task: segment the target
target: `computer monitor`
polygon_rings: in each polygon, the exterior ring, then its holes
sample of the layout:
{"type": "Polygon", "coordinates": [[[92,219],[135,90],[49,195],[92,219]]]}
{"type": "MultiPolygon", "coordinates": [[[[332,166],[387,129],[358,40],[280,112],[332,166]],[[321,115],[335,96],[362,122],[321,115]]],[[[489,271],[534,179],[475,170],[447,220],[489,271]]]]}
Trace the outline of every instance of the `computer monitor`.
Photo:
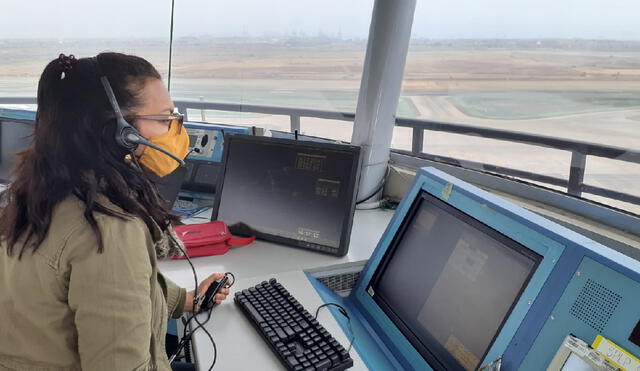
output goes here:
{"type": "Polygon", "coordinates": [[[374,274],[368,289],[374,300],[434,370],[475,370],[480,364],[543,257],[542,256],[439,199],[423,190],[415,200],[374,274]]]}
{"type": "Polygon", "coordinates": [[[16,161],[16,154],[30,145],[32,140],[33,124],[24,122],[4,121],[0,120],[0,183],[10,183],[11,173],[16,161]]]}
{"type": "Polygon", "coordinates": [[[253,128],[201,122],[185,122],[184,126],[189,137],[189,154],[185,160],[187,170],[184,181],[181,186],[183,190],[200,193],[211,194],[215,193],[215,189],[218,182],[222,166],[221,162],[224,144],[223,141],[225,134],[249,134],[253,128]]]}
{"type": "Polygon", "coordinates": [[[226,222],[234,234],[253,235],[263,239],[340,256],[347,254],[355,205],[361,149],[356,146],[241,135],[227,135],[225,139],[223,174],[216,193],[216,201],[212,217],[226,222]]]}

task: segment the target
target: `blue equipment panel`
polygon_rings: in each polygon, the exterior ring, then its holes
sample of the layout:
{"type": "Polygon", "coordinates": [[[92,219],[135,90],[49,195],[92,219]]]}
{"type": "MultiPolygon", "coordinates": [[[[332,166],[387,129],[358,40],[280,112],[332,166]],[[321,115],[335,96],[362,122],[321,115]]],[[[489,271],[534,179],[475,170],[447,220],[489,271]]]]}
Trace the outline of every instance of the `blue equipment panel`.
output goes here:
{"type": "MultiPolygon", "coordinates": [[[[501,370],[543,370],[547,367],[566,336],[572,334],[591,345],[597,335],[603,335],[636,357],[640,356],[640,345],[629,340],[635,327],[640,327],[640,262],[606,247],[540,216],[432,168],[419,169],[412,185],[405,195],[349,297],[342,299],[330,292],[314,279],[310,278],[324,301],[340,301],[351,314],[356,340],[354,346],[368,366],[373,369],[405,369],[428,370],[433,369],[382,309],[373,299],[375,293],[369,290],[372,281],[394,239],[408,218],[411,207],[424,191],[542,256],[542,260],[490,347],[480,366],[501,358],[501,370]]],[[[340,314],[332,311],[345,331],[346,325],[340,314]]]]}
{"type": "Polygon", "coordinates": [[[32,110],[16,109],[0,108],[0,119],[7,119],[12,120],[10,119],[18,120],[35,121],[36,112],[32,110]]]}
{"type": "Polygon", "coordinates": [[[184,126],[189,136],[189,154],[186,159],[187,172],[177,200],[174,204],[174,211],[193,215],[213,205],[213,196],[220,174],[224,140],[225,134],[250,134],[251,128],[245,127],[196,122],[185,122],[184,126]]]}
{"type": "Polygon", "coordinates": [[[541,256],[541,261],[483,359],[480,365],[485,365],[501,356],[530,308],[562,253],[565,247],[546,235],[540,225],[545,219],[438,170],[430,168],[420,170],[401,203],[364,269],[356,286],[346,301],[354,317],[363,324],[354,327],[367,329],[369,338],[366,342],[356,341],[356,349],[363,354],[383,354],[390,361],[384,362],[378,355],[373,362],[364,361],[371,367],[378,369],[408,369],[431,370],[430,366],[374,300],[368,288],[372,279],[392,241],[400,229],[411,207],[422,191],[426,192],[528,248],[541,256]],[[371,349],[365,343],[376,343],[376,347],[382,351],[371,349]]]}
{"type": "Polygon", "coordinates": [[[221,162],[222,157],[224,135],[228,133],[235,134],[249,134],[251,129],[247,127],[232,126],[216,124],[189,122],[185,122],[184,126],[187,130],[190,140],[189,151],[195,148],[201,152],[192,151],[187,158],[188,160],[221,162]]]}
{"type": "Polygon", "coordinates": [[[548,317],[542,330],[519,368],[521,370],[540,370],[546,368],[564,339],[568,334],[572,334],[591,345],[597,335],[601,334],[634,355],[640,355],[640,346],[630,342],[629,337],[633,328],[640,319],[640,283],[586,256],[573,275],[564,292],[548,317]]]}
{"type": "Polygon", "coordinates": [[[364,318],[370,323],[374,323],[382,339],[404,368],[422,369],[427,370],[431,368],[368,293],[366,289],[386,251],[400,227],[412,204],[422,189],[427,192],[532,250],[543,257],[541,262],[480,365],[484,365],[500,357],[522,321],[564,249],[562,245],[545,236],[536,222],[545,220],[530,212],[501,199],[496,196],[433,168],[420,170],[400,205],[361,275],[361,279],[351,295],[355,295],[355,300],[361,307],[364,318]]]}

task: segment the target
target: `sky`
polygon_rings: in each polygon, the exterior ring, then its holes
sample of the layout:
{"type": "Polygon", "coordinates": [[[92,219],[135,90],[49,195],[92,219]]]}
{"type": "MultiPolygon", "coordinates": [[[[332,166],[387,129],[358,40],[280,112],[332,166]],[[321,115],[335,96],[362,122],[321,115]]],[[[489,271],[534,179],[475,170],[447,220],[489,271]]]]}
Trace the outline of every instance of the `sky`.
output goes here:
{"type": "MultiPolygon", "coordinates": [[[[413,38],[447,39],[464,38],[564,38],[640,40],[640,0],[417,0],[412,34],[413,38]]],[[[269,36],[316,36],[320,34],[334,37],[363,39],[367,37],[374,0],[175,0],[175,36],[208,36],[221,37],[244,36],[258,37],[269,36]]],[[[84,0],[0,0],[0,38],[54,38],[58,39],[89,38],[166,38],[169,32],[171,0],[112,0],[106,1],[84,0]]],[[[408,0],[378,0],[399,2],[408,0]]]]}

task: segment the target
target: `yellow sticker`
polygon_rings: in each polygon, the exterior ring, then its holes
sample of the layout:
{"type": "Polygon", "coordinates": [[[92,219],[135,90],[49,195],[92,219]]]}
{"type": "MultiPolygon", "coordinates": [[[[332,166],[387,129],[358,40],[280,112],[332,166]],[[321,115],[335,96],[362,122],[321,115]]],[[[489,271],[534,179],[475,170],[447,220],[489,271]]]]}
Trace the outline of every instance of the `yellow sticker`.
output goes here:
{"type": "Polygon", "coordinates": [[[445,345],[445,347],[454,357],[465,369],[470,371],[474,370],[480,361],[478,357],[474,354],[458,339],[454,335],[450,335],[445,345]]]}
{"type": "Polygon", "coordinates": [[[596,350],[603,355],[603,357],[615,366],[625,371],[640,371],[640,360],[616,344],[600,335],[598,335],[592,345],[592,348],[596,350]]]}
{"type": "Polygon", "coordinates": [[[453,189],[453,184],[451,183],[447,183],[445,187],[443,189],[441,193],[443,199],[448,200],[450,196],[453,189]]]}

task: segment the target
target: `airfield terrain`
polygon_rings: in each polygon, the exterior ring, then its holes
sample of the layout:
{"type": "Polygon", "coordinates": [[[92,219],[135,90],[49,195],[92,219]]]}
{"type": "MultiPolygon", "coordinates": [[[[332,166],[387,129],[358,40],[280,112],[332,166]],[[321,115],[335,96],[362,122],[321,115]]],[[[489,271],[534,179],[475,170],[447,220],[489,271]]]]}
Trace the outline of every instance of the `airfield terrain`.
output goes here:
{"type": "MultiPolygon", "coordinates": [[[[397,116],[448,122],[585,141],[640,151],[640,45],[636,43],[601,43],[543,41],[533,44],[526,42],[508,44],[439,43],[414,42],[410,47],[397,116]]],[[[263,41],[178,39],[174,45],[171,90],[173,98],[351,112],[355,112],[366,46],[364,42],[296,41],[263,41]]],[[[0,41],[0,96],[35,96],[38,76],[46,64],[61,52],[83,58],[107,50],[137,54],[150,60],[167,79],[167,42],[146,40],[57,42],[49,41],[0,41]]],[[[425,132],[424,152],[567,178],[571,156],[569,152],[461,135],[425,132]]],[[[585,183],[640,196],[640,165],[588,156],[585,183]]],[[[189,119],[232,124],[252,125],[289,131],[289,117],[265,115],[247,112],[192,111],[189,119]]],[[[302,133],[349,141],[353,123],[312,118],[301,118],[302,133]]],[[[392,147],[402,149],[411,149],[411,131],[396,127],[392,147]]],[[[589,198],[638,213],[640,207],[584,194],[589,198]]]]}

